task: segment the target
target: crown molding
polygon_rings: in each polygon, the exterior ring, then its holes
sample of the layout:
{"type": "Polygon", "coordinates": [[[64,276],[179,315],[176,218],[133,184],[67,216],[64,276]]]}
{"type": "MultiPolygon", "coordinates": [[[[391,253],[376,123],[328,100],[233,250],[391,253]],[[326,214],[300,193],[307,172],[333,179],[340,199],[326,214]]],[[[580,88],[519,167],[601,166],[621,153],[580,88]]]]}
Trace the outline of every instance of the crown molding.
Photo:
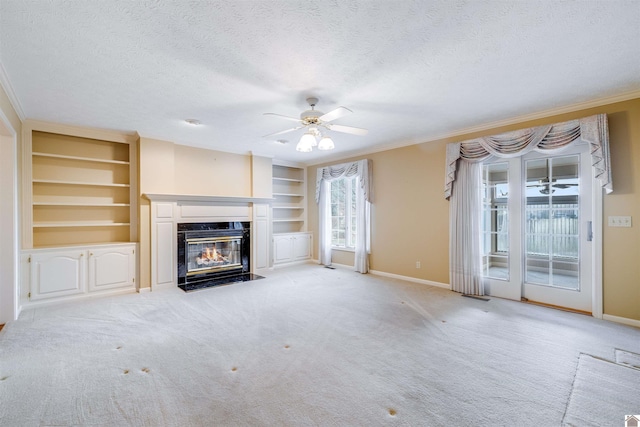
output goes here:
{"type": "Polygon", "coordinates": [[[454,138],[473,133],[480,132],[529,121],[546,118],[616,103],[640,98],[640,90],[635,90],[615,95],[599,98],[592,100],[568,105],[510,118],[461,129],[432,137],[419,141],[403,141],[380,145],[370,149],[351,152],[329,157],[316,161],[311,161],[304,164],[307,166],[314,166],[353,157],[358,157],[413,145],[432,142],[440,140],[454,138]]]}
{"type": "Polygon", "coordinates": [[[10,102],[18,117],[20,121],[24,122],[26,118],[24,111],[14,91],[7,74],[1,62],[0,63],[0,84],[3,88],[8,97],[10,102]]]}
{"type": "Polygon", "coordinates": [[[27,120],[23,122],[23,131],[38,131],[54,133],[85,138],[95,139],[130,144],[135,143],[138,139],[138,134],[135,132],[121,132],[110,130],[95,128],[82,127],[73,125],[64,124],[33,120],[27,120]]]}

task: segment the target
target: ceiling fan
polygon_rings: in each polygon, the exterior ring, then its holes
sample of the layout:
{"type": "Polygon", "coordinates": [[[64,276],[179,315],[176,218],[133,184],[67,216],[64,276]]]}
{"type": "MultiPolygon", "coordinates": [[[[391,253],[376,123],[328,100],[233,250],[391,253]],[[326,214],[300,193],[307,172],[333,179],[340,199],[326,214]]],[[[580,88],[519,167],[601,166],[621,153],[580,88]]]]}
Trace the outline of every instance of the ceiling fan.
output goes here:
{"type": "Polygon", "coordinates": [[[334,144],[331,138],[327,135],[323,136],[320,128],[340,132],[363,136],[367,134],[369,130],[360,128],[348,126],[333,124],[331,122],[353,112],[347,108],[341,106],[325,114],[315,109],[319,99],[311,97],[306,100],[309,104],[311,109],[302,112],[299,118],[292,117],[274,113],[264,113],[264,115],[276,116],[284,119],[297,122],[299,125],[295,127],[263,136],[263,138],[268,138],[304,128],[308,128],[300,140],[296,147],[296,151],[308,152],[312,151],[313,147],[317,146],[319,150],[330,150],[334,148],[334,144]],[[319,137],[320,141],[316,141],[319,137]]]}
{"type": "Polygon", "coordinates": [[[543,187],[538,190],[542,194],[547,195],[550,193],[554,193],[556,189],[565,189],[580,185],[577,183],[557,183],[556,178],[549,179],[549,159],[546,159],[545,165],[546,173],[546,177],[537,181],[536,183],[527,184],[527,187],[543,187]]]}

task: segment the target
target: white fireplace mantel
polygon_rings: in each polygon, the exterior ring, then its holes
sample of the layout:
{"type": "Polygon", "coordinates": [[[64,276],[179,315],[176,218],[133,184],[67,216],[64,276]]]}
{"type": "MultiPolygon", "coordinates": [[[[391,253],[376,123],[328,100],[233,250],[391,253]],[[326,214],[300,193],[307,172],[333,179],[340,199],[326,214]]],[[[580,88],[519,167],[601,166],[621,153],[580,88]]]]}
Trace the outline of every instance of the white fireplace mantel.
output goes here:
{"type": "Polygon", "coordinates": [[[230,203],[234,204],[253,203],[269,204],[275,199],[271,198],[241,197],[233,196],[209,196],[193,195],[175,194],[153,193],[145,193],[144,196],[151,201],[180,202],[187,202],[208,203],[219,204],[230,203]]]}
{"type": "Polygon", "coordinates": [[[151,290],[177,286],[177,224],[191,222],[251,222],[251,272],[255,273],[270,267],[270,212],[269,205],[273,199],[267,198],[223,196],[205,196],[195,195],[147,193],[143,196],[151,201],[151,243],[151,290]]]}

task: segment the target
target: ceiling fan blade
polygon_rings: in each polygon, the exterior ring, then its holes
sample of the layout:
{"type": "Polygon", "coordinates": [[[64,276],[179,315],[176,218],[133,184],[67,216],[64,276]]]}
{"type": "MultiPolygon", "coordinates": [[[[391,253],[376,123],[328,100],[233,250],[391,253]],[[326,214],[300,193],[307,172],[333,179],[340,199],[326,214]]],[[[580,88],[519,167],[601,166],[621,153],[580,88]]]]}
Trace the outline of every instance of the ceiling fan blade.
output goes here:
{"type": "Polygon", "coordinates": [[[353,112],[352,111],[345,107],[341,106],[319,117],[319,120],[326,123],[332,121],[349,114],[353,112]]]}
{"type": "Polygon", "coordinates": [[[299,122],[300,124],[301,120],[298,118],[296,118],[279,114],[273,113],[263,113],[263,115],[269,115],[278,117],[289,120],[299,122]]]}
{"type": "Polygon", "coordinates": [[[356,135],[363,136],[367,134],[369,130],[365,129],[347,126],[332,124],[334,125],[327,125],[327,128],[331,130],[356,135]]]}
{"type": "Polygon", "coordinates": [[[262,136],[264,137],[262,138],[268,138],[274,136],[279,135],[293,131],[294,131],[302,128],[306,126],[299,126],[297,127],[288,129],[274,133],[262,136]]]}

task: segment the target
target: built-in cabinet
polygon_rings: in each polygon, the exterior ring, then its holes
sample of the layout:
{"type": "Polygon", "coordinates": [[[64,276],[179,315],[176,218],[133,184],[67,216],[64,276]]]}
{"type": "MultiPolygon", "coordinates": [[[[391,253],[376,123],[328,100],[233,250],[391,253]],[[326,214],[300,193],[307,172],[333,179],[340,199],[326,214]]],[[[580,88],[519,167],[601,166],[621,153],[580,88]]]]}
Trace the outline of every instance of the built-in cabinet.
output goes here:
{"type": "Polygon", "coordinates": [[[279,163],[274,161],[272,175],[273,200],[272,204],[273,260],[273,265],[302,261],[310,259],[312,254],[312,234],[307,232],[306,213],[307,196],[306,191],[306,170],[303,166],[287,163],[279,163]]]}
{"type": "Polygon", "coordinates": [[[274,265],[304,261],[311,258],[312,250],[312,234],[308,232],[298,232],[296,233],[284,233],[278,234],[273,236],[274,246],[273,252],[274,260],[274,265]]]}
{"type": "Polygon", "coordinates": [[[22,245],[23,277],[21,294],[24,306],[43,300],[74,298],[99,293],[110,293],[135,290],[137,223],[137,155],[135,135],[26,120],[23,126],[22,245]]]}
{"type": "Polygon", "coordinates": [[[22,271],[26,273],[28,286],[27,293],[28,302],[58,299],[73,296],[83,296],[102,292],[125,291],[135,290],[136,266],[136,243],[127,244],[96,246],[78,246],[66,248],[48,249],[35,249],[25,254],[27,268],[22,271]]]}

